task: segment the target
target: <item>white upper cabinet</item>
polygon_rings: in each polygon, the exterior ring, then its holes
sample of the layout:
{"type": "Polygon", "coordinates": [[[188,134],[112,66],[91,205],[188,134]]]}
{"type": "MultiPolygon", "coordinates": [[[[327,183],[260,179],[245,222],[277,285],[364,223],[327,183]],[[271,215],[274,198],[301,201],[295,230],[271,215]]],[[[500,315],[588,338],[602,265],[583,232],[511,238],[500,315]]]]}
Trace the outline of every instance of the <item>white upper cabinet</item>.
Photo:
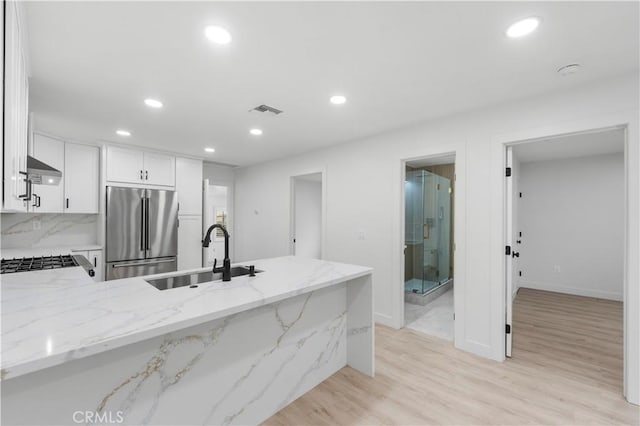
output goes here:
{"type": "Polygon", "coordinates": [[[33,185],[33,191],[32,200],[29,206],[29,211],[37,213],[74,213],[97,214],[99,210],[100,147],[65,142],[61,140],[34,132],[33,147],[33,157],[57,169],[62,172],[62,179],[58,185],[33,185]]]}
{"type": "Polygon", "coordinates": [[[175,157],[161,154],[140,151],[117,147],[109,146],[107,149],[107,181],[137,184],[175,187],[175,157]]]}
{"type": "Polygon", "coordinates": [[[197,160],[182,158],[176,158],[176,190],[178,194],[179,210],[179,215],[202,215],[202,193],[203,163],[201,160],[197,160]]]}
{"type": "Polygon", "coordinates": [[[144,156],[142,152],[118,147],[109,146],[107,149],[107,181],[120,182],[139,183],[143,181],[144,175],[144,156]]]}
{"type": "Polygon", "coordinates": [[[99,209],[99,185],[100,151],[98,147],[69,143],[65,144],[64,156],[65,168],[63,173],[64,181],[64,211],[67,213],[83,213],[87,214],[98,213],[99,209]]]}
{"type": "Polygon", "coordinates": [[[156,153],[144,152],[145,183],[152,185],[175,186],[175,157],[156,153]]]}
{"type": "Polygon", "coordinates": [[[32,187],[26,177],[26,167],[28,128],[28,96],[29,90],[26,63],[26,52],[23,31],[20,27],[20,18],[19,3],[14,1],[6,1],[4,10],[6,14],[4,18],[5,28],[3,40],[4,48],[4,83],[2,91],[4,96],[3,115],[4,123],[2,172],[3,182],[3,211],[27,211],[27,207],[32,201],[31,193],[32,187]]]}
{"type": "MultiPolygon", "coordinates": [[[[33,141],[33,157],[62,172],[63,180],[66,178],[65,164],[65,142],[63,141],[39,134],[34,134],[33,141]]],[[[62,179],[58,185],[48,185],[34,184],[33,189],[32,200],[29,207],[29,211],[40,213],[63,213],[63,201],[64,187],[62,179]]],[[[99,188],[96,185],[94,192],[99,188]]]]}

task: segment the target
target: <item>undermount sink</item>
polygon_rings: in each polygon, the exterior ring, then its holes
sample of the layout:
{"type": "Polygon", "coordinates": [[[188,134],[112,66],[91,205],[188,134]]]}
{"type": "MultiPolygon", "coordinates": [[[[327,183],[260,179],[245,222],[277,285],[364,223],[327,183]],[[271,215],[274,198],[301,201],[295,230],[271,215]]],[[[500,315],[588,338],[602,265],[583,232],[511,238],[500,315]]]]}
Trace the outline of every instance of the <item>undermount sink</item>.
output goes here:
{"type": "MultiPolygon", "coordinates": [[[[210,271],[193,273],[155,279],[145,280],[146,282],[160,290],[164,290],[186,286],[197,286],[197,284],[205,282],[217,281],[222,279],[222,272],[214,273],[210,271]]],[[[242,266],[231,267],[231,278],[250,274],[250,267],[242,266]]],[[[264,272],[261,270],[255,269],[255,273],[264,272]]]]}

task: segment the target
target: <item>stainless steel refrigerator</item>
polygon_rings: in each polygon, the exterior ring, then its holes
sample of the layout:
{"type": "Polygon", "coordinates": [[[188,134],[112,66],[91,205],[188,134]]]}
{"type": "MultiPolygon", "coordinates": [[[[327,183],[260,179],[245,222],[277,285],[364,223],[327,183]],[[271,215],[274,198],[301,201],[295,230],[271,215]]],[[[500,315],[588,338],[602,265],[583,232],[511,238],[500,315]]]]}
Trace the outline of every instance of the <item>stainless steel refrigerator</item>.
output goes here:
{"type": "Polygon", "coordinates": [[[174,191],[116,187],[108,186],[106,193],[106,280],[110,280],[168,272],[177,271],[178,209],[177,193],[174,191]]]}

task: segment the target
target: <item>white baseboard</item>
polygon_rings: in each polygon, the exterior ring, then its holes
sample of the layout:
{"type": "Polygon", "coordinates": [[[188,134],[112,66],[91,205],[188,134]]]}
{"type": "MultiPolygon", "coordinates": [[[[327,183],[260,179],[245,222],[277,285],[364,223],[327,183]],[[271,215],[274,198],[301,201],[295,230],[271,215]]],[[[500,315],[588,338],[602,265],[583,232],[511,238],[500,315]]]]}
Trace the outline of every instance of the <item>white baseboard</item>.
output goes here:
{"type": "Polygon", "coordinates": [[[491,346],[476,341],[470,340],[465,340],[460,346],[456,345],[456,348],[479,356],[490,359],[494,359],[491,349],[491,346]]]}
{"type": "Polygon", "coordinates": [[[374,319],[375,323],[384,325],[395,329],[401,328],[397,326],[394,322],[392,317],[388,315],[379,313],[375,312],[377,313],[374,313],[374,319]]]}
{"type": "Polygon", "coordinates": [[[579,287],[570,286],[523,280],[519,280],[519,288],[528,288],[575,295],[589,297],[605,299],[619,301],[623,301],[623,295],[619,293],[591,289],[587,289],[579,287]]]}

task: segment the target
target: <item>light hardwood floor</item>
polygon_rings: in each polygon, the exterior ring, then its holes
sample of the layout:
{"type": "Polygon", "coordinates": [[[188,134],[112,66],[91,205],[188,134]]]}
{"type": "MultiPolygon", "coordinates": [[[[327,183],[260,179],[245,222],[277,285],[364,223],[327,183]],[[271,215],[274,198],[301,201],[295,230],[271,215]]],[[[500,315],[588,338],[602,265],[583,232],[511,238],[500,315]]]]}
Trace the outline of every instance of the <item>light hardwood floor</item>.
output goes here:
{"type": "Polygon", "coordinates": [[[413,425],[434,424],[510,424],[563,424],[639,424],[639,407],[627,403],[622,396],[622,303],[527,289],[521,289],[514,303],[514,342],[513,357],[502,364],[454,349],[451,342],[421,334],[408,329],[396,330],[382,326],[376,326],[376,378],[368,378],[347,366],[272,417],[265,424],[270,425],[292,425],[315,424],[338,425],[363,424],[413,425]]]}

